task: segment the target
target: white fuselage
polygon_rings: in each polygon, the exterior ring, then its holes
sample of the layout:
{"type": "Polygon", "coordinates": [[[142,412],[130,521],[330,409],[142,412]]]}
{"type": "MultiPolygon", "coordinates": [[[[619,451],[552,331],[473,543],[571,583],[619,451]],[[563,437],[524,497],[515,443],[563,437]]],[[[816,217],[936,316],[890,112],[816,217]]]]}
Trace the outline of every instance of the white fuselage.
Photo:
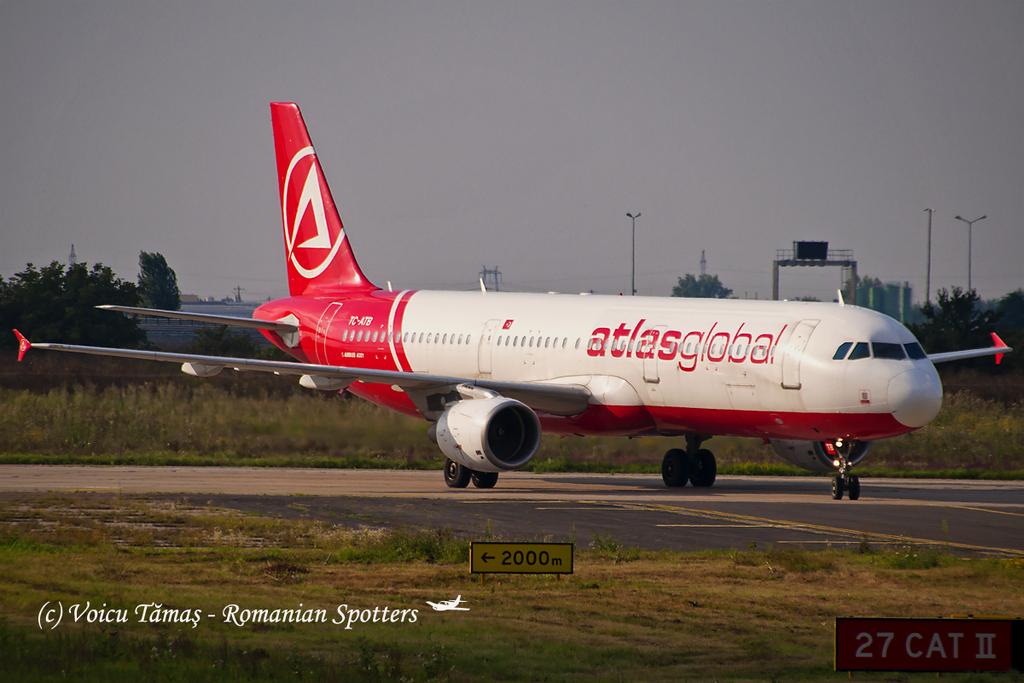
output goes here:
{"type": "Polygon", "coordinates": [[[932,363],[926,359],[864,357],[856,360],[833,360],[836,350],[846,342],[916,345],[915,337],[902,325],[888,316],[863,308],[826,303],[544,294],[409,291],[391,294],[372,307],[344,301],[319,332],[337,344],[338,355],[326,352],[319,360],[341,365],[358,363],[415,372],[522,382],[540,381],[587,385],[594,404],[608,409],[595,421],[581,420],[556,430],[586,433],[682,433],[735,434],[773,438],[882,438],[921,427],[934,417],[941,402],[941,386],[932,363]],[[650,418],[647,424],[637,420],[637,410],[650,418]]]}

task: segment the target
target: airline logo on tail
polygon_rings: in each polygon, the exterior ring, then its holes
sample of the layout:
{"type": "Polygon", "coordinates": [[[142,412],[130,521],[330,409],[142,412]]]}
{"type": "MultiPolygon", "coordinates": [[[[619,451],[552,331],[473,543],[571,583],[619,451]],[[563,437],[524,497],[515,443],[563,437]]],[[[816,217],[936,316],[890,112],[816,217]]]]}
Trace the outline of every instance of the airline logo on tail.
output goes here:
{"type": "Polygon", "coordinates": [[[344,229],[340,225],[334,227],[336,233],[332,234],[332,226],[326,215],[322,187],[323,181],[313,146],[307,146],[296,152],[288,165],[282,190],[281,204],[287,254],[296,272],[306,279],[312,279],[324,272],[334,259],[345,237],[344,229]]]}

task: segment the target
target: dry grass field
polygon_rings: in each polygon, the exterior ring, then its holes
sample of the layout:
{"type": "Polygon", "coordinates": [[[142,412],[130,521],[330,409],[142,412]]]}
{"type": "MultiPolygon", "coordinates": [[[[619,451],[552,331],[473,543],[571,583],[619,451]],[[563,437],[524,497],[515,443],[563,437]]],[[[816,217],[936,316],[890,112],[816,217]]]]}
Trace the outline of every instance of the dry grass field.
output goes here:
{"type": "MultiPolygon", "coordinates": [[[[9,497],[0,508],[0,643],[7,680],[166,681],[313,679],[317,680],[811,680],[847,678],[831,671],[834,616],[852,615],[1024,614],[1024,565],[1019,560],[967,559],[935,550],[905,548],[808,551],[742,550],[694,553],[637,551],[605,538],[577,539],[576,573],[570,577],[490,577],[483,583],[467,574],[467,541],[440,530],[349,530],[306,520],[283,520],[141,497],[82,494],[9,497]],[[124,608],[154,602],[178,609],[200,608],[204,616],[199,624],[72,624],[69,617],[55,630],[40,631],[36,622],[41,605],[54,600],[124,608]],[[392,624],[274,624],[237,626],[222,619],[224,606],[232,603],[247,608],[349,608],[419,609],[416,623],[392,624]],[[462,593],[471,612],[434,613],[424,601],[450,598],[462,593]]],[[[858,676],[872,681],[893,676],[858,676]]]]}

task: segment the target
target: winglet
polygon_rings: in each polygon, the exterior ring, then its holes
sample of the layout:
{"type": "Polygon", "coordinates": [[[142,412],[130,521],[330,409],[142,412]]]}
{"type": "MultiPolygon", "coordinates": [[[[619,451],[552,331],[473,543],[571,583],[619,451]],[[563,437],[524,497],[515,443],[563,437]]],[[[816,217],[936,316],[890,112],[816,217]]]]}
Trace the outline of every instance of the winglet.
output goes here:
{"type": "MultiPolygon", "coordinates": [[[[990,333],[993,341],[994,346],[999,347],[1007,347],[1006,343],[999,337],[997,333],[993,331],[990,333]]],[[[1004,353],[996,353],[995,356],[995,363],[999,365],[1004,357],[1004,353]]]]}
{"type": "Polygon", "coordinates": [[[19,344],[18,351],[18,362],[22,362],[24,357],[32,345],[16,328],[13,332],[17,339],[19,344]]]}

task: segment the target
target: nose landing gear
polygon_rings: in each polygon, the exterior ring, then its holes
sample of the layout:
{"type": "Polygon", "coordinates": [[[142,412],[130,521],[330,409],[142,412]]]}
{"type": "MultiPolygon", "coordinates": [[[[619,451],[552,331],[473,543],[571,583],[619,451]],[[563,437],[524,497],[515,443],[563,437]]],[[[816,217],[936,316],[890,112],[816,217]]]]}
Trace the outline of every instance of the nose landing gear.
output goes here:
{"type": "Polygon", "coordinates": [[[825,443],[826,452],[833,457],[833,465],[836,469],[836,473],[832,483],[832,498],[840,501],[846,493],[850,500],[858,500],[861,492],[860,481],[858,476],[851,474],[853,466],[847,458],[853,444],[845,443],[841,438],[834,441],[825,443]]]}
{"type": "Polygon", "coordinates": [[[850,500],[857,500],[860,496],[860,484],[859,477],[855,475],[838,475],[833,478],[832,487],[832,499],[839,500],[843,498],[844,493],[848,493],[850,500]]]}

